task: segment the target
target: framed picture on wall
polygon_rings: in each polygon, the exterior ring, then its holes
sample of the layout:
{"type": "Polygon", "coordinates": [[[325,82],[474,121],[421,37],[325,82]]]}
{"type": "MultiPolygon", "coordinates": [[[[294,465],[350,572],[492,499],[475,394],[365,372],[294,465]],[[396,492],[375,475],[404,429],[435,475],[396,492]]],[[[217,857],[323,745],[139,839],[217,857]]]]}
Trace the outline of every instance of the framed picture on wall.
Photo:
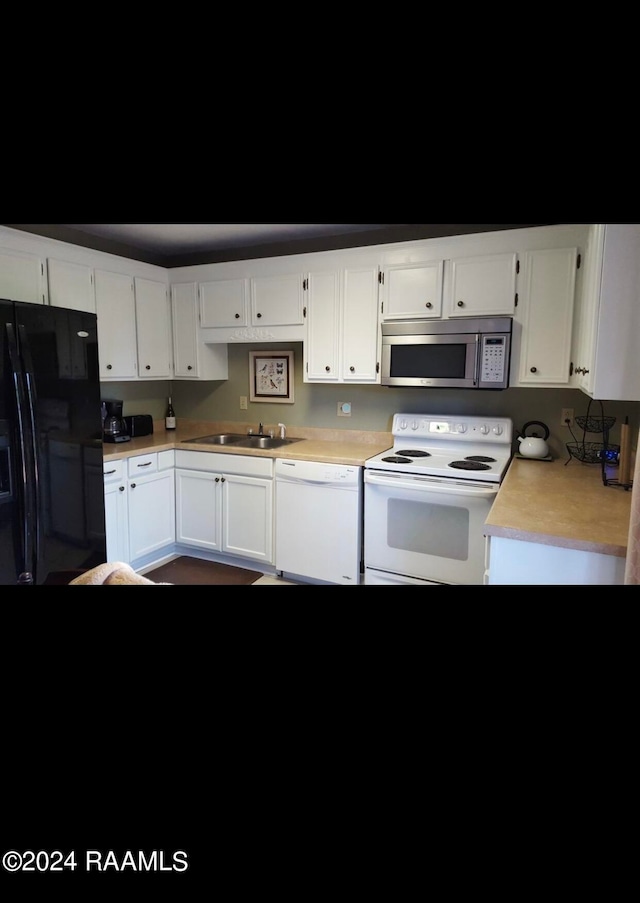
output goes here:
{"type": "Polygon", "coordinates": [[[294,356],[293,351],[251,351],[249,357],[250,401],[255,402],[284,403],[294,403],[294,356]]]}

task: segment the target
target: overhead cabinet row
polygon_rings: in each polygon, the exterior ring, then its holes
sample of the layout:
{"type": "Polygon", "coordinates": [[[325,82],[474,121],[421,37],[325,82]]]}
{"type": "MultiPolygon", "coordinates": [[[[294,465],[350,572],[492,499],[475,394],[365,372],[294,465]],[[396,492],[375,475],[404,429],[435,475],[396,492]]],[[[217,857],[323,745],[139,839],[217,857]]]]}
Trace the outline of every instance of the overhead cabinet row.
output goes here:
{"type": "Polygon", "coordinates": [[[303,342],[304,380],[310,383],[380,383],[380,323],[397,320],[506,316],[514,318],[510,385],[528,387],[576,387],[595,398],[634,400],[640,398],[640,358],[629,344],[638,332],[640,285],[640,224],[578,224],[479,236],[427,241],[385,246],[181,269],[173,282],[141,277],[0,247],[0,297],[97,312],[99,318],[100,380],[188,379],[221,380],[228,379],[227,344],[257,342],[303,342]]]}

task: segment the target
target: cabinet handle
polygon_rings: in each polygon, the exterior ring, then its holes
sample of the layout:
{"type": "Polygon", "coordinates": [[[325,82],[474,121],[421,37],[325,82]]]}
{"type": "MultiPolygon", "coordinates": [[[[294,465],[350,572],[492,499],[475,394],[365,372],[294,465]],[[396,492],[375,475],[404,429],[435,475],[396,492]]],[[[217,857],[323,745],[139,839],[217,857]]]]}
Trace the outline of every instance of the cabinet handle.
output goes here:
{"type": "Polygon", "coordinates": [[[188,371],[190,371],[194,368],[190,365],[188,365],[187,368],[188,371]]]}
{"type": "Polygon", "coordinates": [[[460,308],[464,307],[464,302],[462,301],[458,301],[457,304],[458,307],[460,308]]]}
{"type": "Polygon", "coordinates": [[[108,471],[104,474],[105,476],[114,474],[117,471],[114,469],[109,471],[108,471]]]}
{"type": "Polygon", "coordinates": [[[427,302],[426,304],[426,308],[430,310],[431,310],[433,306],[431,302],[427,302]]]}
{"type": "Polygon", "coordinates": [[[134,483],[131,484],[131,489],[135,489],[136,488],[136,484],[134,483]]]}
{"type": "Polygon", "coordinates": [[[136,466],[140,468],[143,467],[151,466],[152,462],[147,462],[136,466]]]}
{"type": "Polygon", "coordinates": [[[235,316],[236,319],[239,319],[240,318],[240,314],[236,313],[235,316]]]}
{"type": "Polygon", "coordinates": [[[113,369],[111,364],[107,364],[109,365],[106,365],[106,369],[109,370],[113,369]]]}
{"type": "Polygon", "coordinates": [[[257,317],[258,319],[262,317],[262,314],[261,313],[257,313],[257,317]]]}
{"type": "Polygon", "coordinates": [[[355,372],[355,367],[351,366],[350,368],[350,372],[355,372]]]}
{"type": "Polygon", "coordinates": [[[218,477],[216,477],[215,480],[216,483],[219,483],[220,482],[220,478],[218,477]]]}
{"type": "Polygon", "coordinates": [[[331,370],[330,366],[326,366],[325,369],[325,370],[327,373],[331,371],[331,370]]]}
{"type": "Polygon", "coordinates": [[[119,486],[121,487],[118,487],[120,492],[124,492],[125,491],[125,487],[123,486],[119,486]]]}
{"type": "Polygon", "coordinates": [[[538,371],[536,367],[532,367],[530,371],[533,374],[537,373],[538,371]]]}
{"type": "Polygon", "coordinates": [[[146,365],[145,369],[148,371],[151,369],[150,365],[146,365]]]}

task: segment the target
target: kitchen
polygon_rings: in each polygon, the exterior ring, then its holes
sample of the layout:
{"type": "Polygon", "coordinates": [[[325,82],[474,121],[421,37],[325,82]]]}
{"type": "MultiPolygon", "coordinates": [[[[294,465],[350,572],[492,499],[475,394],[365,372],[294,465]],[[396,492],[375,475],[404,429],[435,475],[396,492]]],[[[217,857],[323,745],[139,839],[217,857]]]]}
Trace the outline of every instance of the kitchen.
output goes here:
{"type": "MultiPolygon", "coordinates": [[[[341,382],[333,384],[311,383],[304,379],[304,346],[302,338],[288,341],[278,336],[276,344],[272,341],[226,342],[228,378],[216,380],[160,379],[110,380],[103,384],[103,396],[124,400],[124,414],[151,414],[154,422],[163,421],[168,394],[172,398],[178,421],[233,422],[257,428],[261,421],[267,429],[277,427],[278,422],[285,422],[288,435],[296,436],[296,427],[332,431],[391,433],[394,414],[398,412],[463,417],[510,418],[515,432],[529,421],[542,421],[550,427],[549,446],[553,458],[567,458],[566,443],[572,441],[572,434],[561,419],[562,410],[569,409],[579,416],[586,412],[590,397],[567,381],[567,386],[514,386],[502,391],[475,392],[464,389],[421,389],[341,382]],[[255,401],[242,408],[242,400],[250,397],[249,374],[249,352],[268,351],[274,348],[293,355],[295,403],[284,405],[255,401]]],[[[640,422],[640,401],[607,400],[603,402],[606,415],[616,419],[609,438],[612,443],[619,443],[620,426],[627,417],[635,438],[640,422]]],[[[14,230],[0,229],[0,247],[11,247],[50,256],[41,239],[21,235],[19,244],[14,230]]],[[[170,282],[205,281],[211,271],[206,264],[195,268],[180,268],[170,274],[170,282]]],[[[95,259],[87,250],[55,244],[55,254],[84,263],[95,259]]],[[[145,277],[157,271],[139,267],[145,277]]],[[[113,269],[116,262],[109,256],[108,263],[113,269]]],[[[544,468],[544,462],[530,465],[544,468]]],[[[568,466],[573,468],[578,464],[573,460],[568,466]]],[[[610,493],[623,491],[611,487],[610,493]]]]}

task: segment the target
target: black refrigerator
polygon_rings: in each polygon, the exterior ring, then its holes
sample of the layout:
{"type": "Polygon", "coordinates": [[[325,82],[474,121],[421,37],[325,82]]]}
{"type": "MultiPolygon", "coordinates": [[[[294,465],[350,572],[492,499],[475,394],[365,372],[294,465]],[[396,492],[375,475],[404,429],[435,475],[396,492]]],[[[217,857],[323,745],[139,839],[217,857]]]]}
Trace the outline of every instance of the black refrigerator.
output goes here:
{"type": "Polygon", "coordinates": [[[54,575],[91,568],[106,561],[106,551],[102,451],[102,427],[96,314],[0,299],[0,585],[56,583],[54,575]]]}

